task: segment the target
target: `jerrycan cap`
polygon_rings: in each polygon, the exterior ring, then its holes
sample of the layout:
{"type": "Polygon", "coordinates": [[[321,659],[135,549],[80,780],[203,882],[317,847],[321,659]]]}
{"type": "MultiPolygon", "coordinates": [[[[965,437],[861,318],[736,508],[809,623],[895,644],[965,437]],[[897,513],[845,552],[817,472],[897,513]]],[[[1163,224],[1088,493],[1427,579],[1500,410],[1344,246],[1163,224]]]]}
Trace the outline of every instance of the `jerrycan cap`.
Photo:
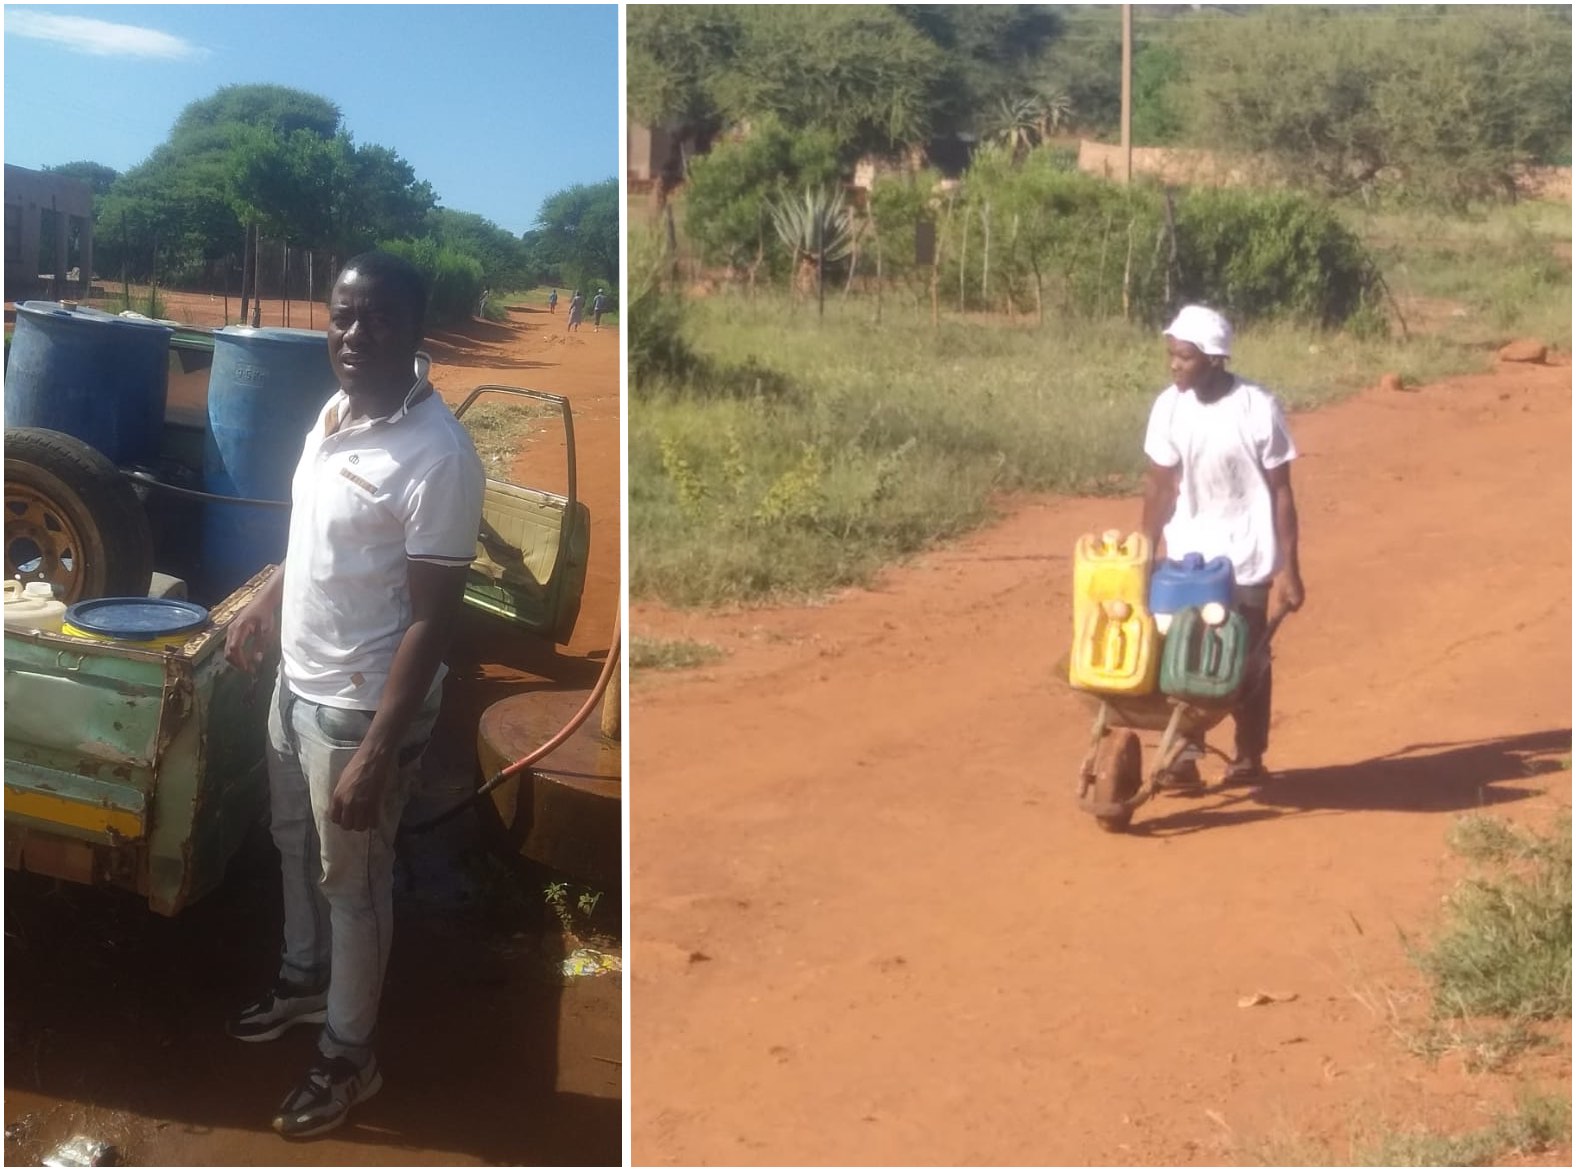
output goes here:
{"type": "Polygon", "coordinates": [[[1226,608],[1218,602],[1211,602],[1204,605],[1201,609],[1200,614],[1204,623],[1211,626],[1218,626],[1224,623],[1227,615],[1226,608]]]}
{"type": "Polygon", "coordinates": [[[23,588],[24,597],[48,600],[54,600],[55,595],[53,586],[49,582],[35,580],[27,582],[23,588]]]}
{"type": "Polygon", "coordinates": [[[1200,554],[1196,552],[1189,552],[1184,554],[1181,560],[1181,565],[1186,569],[1190,571],[1195,571],[1201,569],[1205,563],[1204,557],[1200,554]]]}
{"type": "Polygon", "coordinates": [[[1126,601],[1119,600],[1108,600],[1102,604],[1107,615],[1117,621],[1124,621],[1132,614],[1132,608],[1126,601]]]}
{"type": "Polygon", "coordinates": [[[1121,530],[1115,528],[1111,528],[1104,531],[1101,538],[1103,545],[1107,548],[1114,548],[1119,547],[1123,539],[1123,534],[1121,530]]]}

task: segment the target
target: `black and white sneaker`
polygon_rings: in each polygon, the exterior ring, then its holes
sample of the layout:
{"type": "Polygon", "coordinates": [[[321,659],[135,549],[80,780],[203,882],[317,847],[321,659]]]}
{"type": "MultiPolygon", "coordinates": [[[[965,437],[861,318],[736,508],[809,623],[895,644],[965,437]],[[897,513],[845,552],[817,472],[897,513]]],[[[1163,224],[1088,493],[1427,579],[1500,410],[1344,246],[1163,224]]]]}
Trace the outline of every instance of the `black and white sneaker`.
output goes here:
{"type": "Polygon", "coordinates": [[[249,1042],[260,1042],[276,1039],[292,1026],[299,1024],[322,1024],[326,1019],[327,987],[316,990],[302,989],[281,981],[272,989],[225,1021],[225,1029],[230,1036],[249,1042]]]}
{"type": "Polygon", "coordinates": [[[361,1070],[345,1057],[330,1058],[320,1054],[303,1081],[282,1103],[272,1123],[274,1129],[282,1136],[293,1139],[308,1138],[330,1131],[341,1124],[352,1106],[373,1096],[383,1085],[375,1057],[361,1070]]]}

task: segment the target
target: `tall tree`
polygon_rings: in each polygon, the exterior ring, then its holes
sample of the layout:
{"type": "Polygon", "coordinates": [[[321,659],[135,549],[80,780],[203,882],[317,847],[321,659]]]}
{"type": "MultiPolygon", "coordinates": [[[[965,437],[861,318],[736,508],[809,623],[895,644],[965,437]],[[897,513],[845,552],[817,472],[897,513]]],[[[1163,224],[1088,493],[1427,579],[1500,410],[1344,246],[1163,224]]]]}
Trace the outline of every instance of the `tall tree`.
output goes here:
{"type": "Polygon", "coordinates": [[[90,161],[75,161],[41,168],[47,172],[86,182],[95,198],[106,195],[120,174],[109,166],[90,161]]]}
{"type": "Polygon", "coordinates": [[[1190,140],[1272,159],[1294,181],[1338,193],[1393,188],[1409,195],[1458,207],[1474,199],[1511,194],[1518,167],[1569,153],[1571,106],[1571,31],[1569,10],[1520,6],[1430,10],[1269,8],[1234,19],[1230,38],[1180,23],[1176,42],[1187,63],[1180,83],[1190,140]]]}
{"type": "Polygon", "coordinates": [[[331,138],[339,129],[342,115],[338,106],[326,98],[303,91],[276,85],[231,85],[221,88],[209,97],[187,104],[171,129],[170,140],[174,145],[186,140],[200,140],[205,131],[237,125],[259,127],[285,135],[304,129],[321,138],[331,138]]]}
{"type": "Polygon", "coordinates": [[[536,243],[540,255],[557,263],[567,279],[583,281],[606,280],[616,289],[619,283],[619,222],[620,202],[618,181],[612,178],[598,183],[576,185],[558,191],[545,200],[538,214],[536,243]]]}
{"type": "Polygon", "coordinates": [[[941,65],[936,88],[938,129],[953,131],[978,131],[981,113],[999,108],[1002,102],[1025,98],[1033,89],[1033,66],[1062,31],[1065,21],[1051,6],[1043,5],[895,5],[895,10],[942,51],[941,65]]]}
{"type": "Polygon", "coordinates": [[[446,208],[436,208],[428,216],[428,233],[442,245],[473,257],[482,263],[484,286],[496,290],[524,288],[535,283],[535,274],[530,271],[530,259],[520,238],[480,215],[446,208]]]}

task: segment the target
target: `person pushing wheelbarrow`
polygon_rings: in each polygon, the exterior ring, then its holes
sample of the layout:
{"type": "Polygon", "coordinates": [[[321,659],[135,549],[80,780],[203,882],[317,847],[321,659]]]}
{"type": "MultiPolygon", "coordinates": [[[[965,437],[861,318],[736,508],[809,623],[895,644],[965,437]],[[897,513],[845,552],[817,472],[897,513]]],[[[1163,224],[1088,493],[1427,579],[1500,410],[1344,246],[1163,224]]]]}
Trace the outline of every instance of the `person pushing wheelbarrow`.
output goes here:
{"type": "MultiPolygon", "coordinates": [[[[1234,605],[1248,622],[1250,643],[1261,646],[1262,661],[1249,670],[1234,710],[1235,752],[1225,775],[1226,784],[1256,784],[1265,780],[1273,679],[1266,644],[1281,620],[1304,605],[1305,595],[1298,557],[1298,520],[1289,467],[1298,454],[1281,408],[1273,394],[1227,370],[1233,330],[1223,315],[1200,305],[1187,305],[1164,332],[1173,384],[1161,392],[1151,411],[1143,448],[1148,458],[1141,527],[1158,559],[1162,538],[1168,560],[1195,553],[1208,560],[1223,556],[1232,563],[1236,582],[1234,605]]],[[[1197,762],[1204,750],[1200,737],[1191,739],[1158,779],[1159,788],[1184,791],[1203,788],[1197,762]]]]}

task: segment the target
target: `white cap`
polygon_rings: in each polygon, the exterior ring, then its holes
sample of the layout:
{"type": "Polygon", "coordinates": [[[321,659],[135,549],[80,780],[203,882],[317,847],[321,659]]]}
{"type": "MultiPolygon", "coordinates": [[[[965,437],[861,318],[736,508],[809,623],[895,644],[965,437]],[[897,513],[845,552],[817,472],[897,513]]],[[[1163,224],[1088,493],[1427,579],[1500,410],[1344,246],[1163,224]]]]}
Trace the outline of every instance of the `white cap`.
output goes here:
{"type": "Polygon", "coordinates": [[[54,587],[48,582],[35,580],[27,583],[24,588],[24,596],[32,598],[40,598],[53,599],[55,595],[54,587]]]}
{"type": "Polygon", "coordinates": [[[1164,331],[1164,335],[1192,344],[1203,354],[1213,356],[1230,356],[1232,340],[1232,327],[1225,317],[1215,311],[1200,305],[1187,305],[1182,308],[1169,328],[1164,331]]]}

